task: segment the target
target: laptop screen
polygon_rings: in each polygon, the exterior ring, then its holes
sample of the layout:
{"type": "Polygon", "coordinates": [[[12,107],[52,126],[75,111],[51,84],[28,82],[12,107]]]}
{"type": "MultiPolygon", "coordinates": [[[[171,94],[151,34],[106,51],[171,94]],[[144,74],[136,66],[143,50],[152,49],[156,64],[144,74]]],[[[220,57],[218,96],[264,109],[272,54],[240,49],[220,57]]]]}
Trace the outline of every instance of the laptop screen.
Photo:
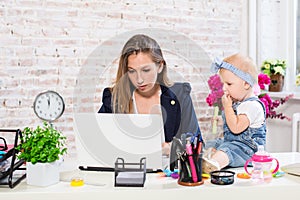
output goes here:
{"type": "Polygon", "coordinates": [[[161,145],[164,140],[164,135],[162,117],[161,115],[135,114],[119,114],[97,113],[76,113],[74,116],[74,122],[76,134],[76,144],[78,159],[81,165],[93,165],[109,167],[114,167],[115,162],[118,157],[123,158],[126,163],[138,163],[142,157],[146,157],[146,168],[160,169],[163,167],[162,152],[161,145]]]}

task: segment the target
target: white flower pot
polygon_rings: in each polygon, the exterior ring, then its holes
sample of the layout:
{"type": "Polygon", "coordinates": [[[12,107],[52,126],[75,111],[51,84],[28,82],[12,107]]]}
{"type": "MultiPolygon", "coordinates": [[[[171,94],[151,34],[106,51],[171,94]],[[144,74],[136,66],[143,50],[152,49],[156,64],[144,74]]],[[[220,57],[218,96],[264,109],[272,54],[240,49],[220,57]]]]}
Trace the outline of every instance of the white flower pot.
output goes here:
{"type": "Polygon", "coordinates": [[[59,166],[60,166],[58,161],[54,161],[56,162],[48,163],[39,163],[33,164],[29,162],[26,163],[26,178],[27,184],[37,186],[47,186],[55,184],[59,182],[59,166]]]}

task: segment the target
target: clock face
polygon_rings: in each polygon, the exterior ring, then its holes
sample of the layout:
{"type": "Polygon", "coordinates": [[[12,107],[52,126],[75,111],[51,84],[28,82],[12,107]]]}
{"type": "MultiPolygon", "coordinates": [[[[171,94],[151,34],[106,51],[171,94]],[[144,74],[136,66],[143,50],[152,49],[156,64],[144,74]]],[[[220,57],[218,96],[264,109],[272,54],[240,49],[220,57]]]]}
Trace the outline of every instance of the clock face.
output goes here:
{"type": "Polygon", "coordinates": [[[65,106],[64,103],[63,99],[57,92],[53,91],[45,91],[47,92],[40,93],[36,98],[34,102],[34,111],[35,113],[40,119],[48,121],[53,121],[57,119],[63,114],[65,106]]]}

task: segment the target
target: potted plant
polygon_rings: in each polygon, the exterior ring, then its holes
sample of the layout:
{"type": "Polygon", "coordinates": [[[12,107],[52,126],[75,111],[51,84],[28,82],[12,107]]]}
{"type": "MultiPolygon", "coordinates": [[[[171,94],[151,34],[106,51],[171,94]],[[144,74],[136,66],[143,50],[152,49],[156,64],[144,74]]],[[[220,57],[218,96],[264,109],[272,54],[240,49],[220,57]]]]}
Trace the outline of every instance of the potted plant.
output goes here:
{"type": "Polygon", "coordinates": [[[300,73],[296,75],[296,86],[300,86],[300,73]]]}
{"type": "Polygon", "coordinates": [[[47,186],[59,182],[59,161],[62,155],[66,153],[67,149],[65,146],[66,138],[62,133],[55,129],[53,127],[50,123],[44,122],[42,127],[38,126],[34,129],[27,127],[22,131],[21,145],[18,148],[20,151],[17,157],[26,161],[26,169],[27,183],[31,185],[43,186],[47,186]]]}
{"type": "Polygon", "coordinates": [[[286,62],[285,60],[281,60],[277,59],[275,60],[265,60],[262,64],[261,69],[263,73],[268,75],[270,77],[271,81],[270,85],[269,86],[269,91],[274,92],[281,92],[284,84],[284,78],[286,70],[286,62]]]}

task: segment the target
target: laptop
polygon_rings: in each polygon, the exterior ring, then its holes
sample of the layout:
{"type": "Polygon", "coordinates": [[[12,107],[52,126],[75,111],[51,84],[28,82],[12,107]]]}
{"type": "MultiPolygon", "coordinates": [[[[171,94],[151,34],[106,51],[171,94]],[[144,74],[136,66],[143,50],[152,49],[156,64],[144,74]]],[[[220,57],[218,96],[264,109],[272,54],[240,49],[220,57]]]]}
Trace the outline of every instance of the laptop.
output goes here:
{"type": "Polygon", "coordinates": [[[74,125],[76,137],[76,144],[78,160],[79,164],[85,166],[92,166],[109,167],[114,168],[116,160],[119,157],[124,159],[126,163],[139,163],[142,157],[146,157],[146,167],[149,169],[162,169],[164,165],[162,155],[162,143],[164,140],[164,134],[162,116],[153,114],[119,114],[97,113],[74,113],[74,125]]]}

